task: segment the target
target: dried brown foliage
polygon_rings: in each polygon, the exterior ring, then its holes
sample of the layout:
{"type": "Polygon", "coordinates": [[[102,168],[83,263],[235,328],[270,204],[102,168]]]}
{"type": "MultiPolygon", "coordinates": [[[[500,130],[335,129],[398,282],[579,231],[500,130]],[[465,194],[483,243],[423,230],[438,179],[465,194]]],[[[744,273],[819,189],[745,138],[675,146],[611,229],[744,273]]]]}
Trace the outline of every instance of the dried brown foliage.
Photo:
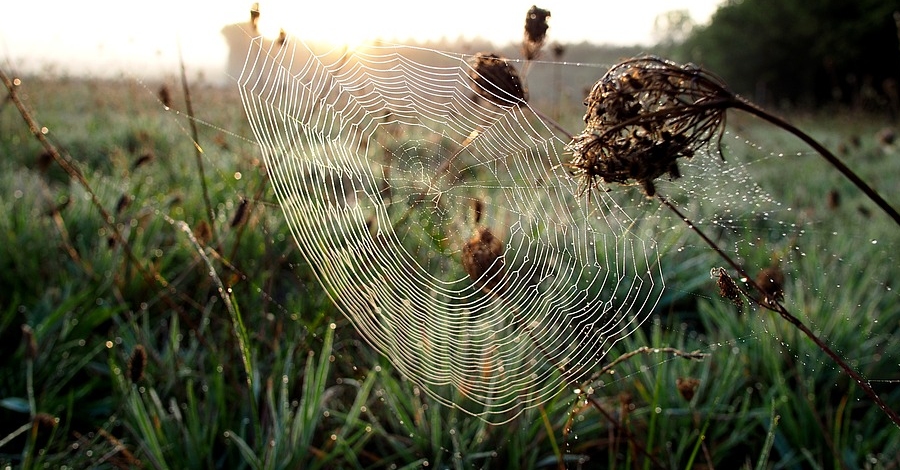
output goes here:
{"type": "Polygon", "coordinates": [[[479,227],[462,249],[462,263],[465,271],[478,287],[486,292],[499,294],[502,289],[498,288],[503,277],[503,269],[504,265],[502,256],[504,251],[504,244],[502,240],[494,235],[490,230],[484,227],[479,227]]]}
{"type": "Polygon", "coordinates": [[[626,60],[612,67],[593,87],[585,103],[588,108],[584,118],[587,127],[568,146],[573,155],[570,166],[576,174],[585,177],[585,190],[595,188],[600,182],[626,184],[633,180],[641,185],[648,197],[655,194],[654,180],[665,174],[674,179],[681,177],[677,159],[693,157],[696,152],[714,143],[718,146],[724,129],[725,111],[736,99],[720,79],[694,65],[682,65],[650,56],[626,60]]]}

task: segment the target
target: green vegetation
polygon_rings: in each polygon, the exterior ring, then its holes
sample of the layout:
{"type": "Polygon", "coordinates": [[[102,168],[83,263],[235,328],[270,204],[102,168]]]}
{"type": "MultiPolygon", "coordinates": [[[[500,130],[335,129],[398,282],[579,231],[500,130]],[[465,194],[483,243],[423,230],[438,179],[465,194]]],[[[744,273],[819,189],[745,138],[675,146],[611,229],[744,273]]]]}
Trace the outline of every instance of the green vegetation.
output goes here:
{"type": "MultiPolygon", "coordinates": [[[[366,345],[334,307],[295,248],[250,135],[236,91],[200,86],[191,89],[199,127],[214,220],[207,219],[189,127],[180,109],[183,98],[172,91],[172,110],[166,110],[157,97],[160,84],[27,78],[17,90],[54,143],[78,165],[99,203],[114,218],[106,224],[90,194],[49,157],[8,100],[0,113],[0,279],[0,464],[23,467],[272,468],[489,468],[583,467],[638,468],[893,468],[900,464],[900,432],[816,347],[776,316],[748,306],[742,313],[719,295],[709,268],[723,264],[710,250],[695,249],[663,257],[669,292],[648,325],[616,344],[610,358],[649,346],[599,379],[592,393],[577,395],[570,390],[500,426],[491,426],[460,411],[440,405],[395,372],[387,361],[366,345]],[[709,354],[703,361],[688,361],[654,349],[670,347],[709,354]],[[676,386],[688,377],[699,380],[697,389],[676,386]]],[[[753,165],[758,182],[797,213],[780,215],[787,224],[816,221],[802,241],[807,253],[790,264],[785,296],[837,351],[869,377],[880,379],[877,390],[888,404],[900,409],[897,333],[900,328],[900,303],[895,292],[900,265],[871,258],[870,238],[897,245],[896,227],[816,158],[807,154],[786,164],[773,157],[753,165]],[[841,195],[840,206],[825,203],[833,189],[841,195]],[[841,279],[840,293],[826,292],[835,279],[841,279]],[[862,241],[849,227],[866,226],[862,241]],[[847,266],[868,266],[863,274],[847,266]]],[[[846,147],[845,156],[869,183],[889,194],[899,170],[896,147],[876,141],[879,117],[854,115],[803,119],[801,125],[816,132],[830,148],[846,147]]],[[[795,249],[763,222],[744,222],[741,235],[720,240],[724,247],[758,236],[774,244],[763,249],[742,248],[741,257],[763,266],[772,252],[795,249]]],[[[743,137],[790,156],[805,150],[799,143],[755,121],[738,118],[730,123],[743,137]]],[[[751,161],[770,154],[751,149],[748,155],[728,153],[729,162],[751,161]]],[[[580,106],[563,114],[581,116],[580,106]]]]}

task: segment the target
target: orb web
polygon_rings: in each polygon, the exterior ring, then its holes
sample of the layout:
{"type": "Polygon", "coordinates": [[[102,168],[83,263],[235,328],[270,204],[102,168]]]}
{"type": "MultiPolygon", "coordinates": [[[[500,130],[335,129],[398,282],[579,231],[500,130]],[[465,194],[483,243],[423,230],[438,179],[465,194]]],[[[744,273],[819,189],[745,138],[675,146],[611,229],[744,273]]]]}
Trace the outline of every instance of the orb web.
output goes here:
{"type": "MultiPolygon", "coordinates": [[[[526,103],[499,96],[495,99],[479,99],[468,56],[415,47],[379,44],[352,49],[327,49],[292,39],[281,45],[255,39],[239,81],[241,99],[293,238],[334,302],[367,342],[387,357],[397,369],[440,402],[493,422],[503,422],[589,376],[615,342],[627,336],[647,318],[664,289],[658,248],[651,236],[652,220],[642,207],[622,200],[642,197],[633,192],[585,193],[581,180],[571,176],[566,165],[565,142],[526,103]],[[495,248],[475,263],[478,269],[466,269],[464,259],[488,231],[495,248]]],[[[503,93],[498,87],[486,87],[481,93],[503,93]]]]}

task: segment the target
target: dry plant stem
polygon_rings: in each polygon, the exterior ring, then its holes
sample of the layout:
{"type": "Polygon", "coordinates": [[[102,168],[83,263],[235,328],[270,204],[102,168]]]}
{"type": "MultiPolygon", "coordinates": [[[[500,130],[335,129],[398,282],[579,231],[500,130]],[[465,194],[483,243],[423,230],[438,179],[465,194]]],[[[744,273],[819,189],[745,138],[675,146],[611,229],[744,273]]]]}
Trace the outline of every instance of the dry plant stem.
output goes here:
{"type": "Polygon", "coordinates": [[[199,143],[198,129],[194,115],[190,91],[186,74],[186,70],[179,41],[178,49],[180,68],[180,75],[185,98],[186,109],[191,130],[195,153],[202,191],[202,195],[207,212],[211,232],[215,234],[215,218],[208,192],[205,176],[203,161],[202,157],[203,151],[199,143]]]}
{"type": "Polygon", "coordinates": [[[798,318],[793,315],[780,303],[767,298],[764,290],[730,256],[723,251],[701,230],[693,223],[675,206],[664,196],[657,194],[657,199],[682,219],[685,224],[699,236],[749,284],[752,288],[763,296],[762,300],[750,297],[751,301],[759,306],[779,314],[783,318],[806,335],[810,339],[845,372],[853,379],[866,395],[870,397],[898,428],[900,425],[900,416],[884,402],[867,381],[842,358],[836,353],[798,318]]]}
{"type": "MultiPolygon", "coordinates": [[[[18,110],[30,131],[59,166],[84,189],[89,196],[92,204],[96,207],[100,214],[104,225],[111,232],[113,237],[121,246],[131,264],[136,267],[138,271],[148,285],[158,285],[164,288],[171,287],[167,280],[154,270],[152,266],[144,266],[137,257],[115,222],[115,218],[104,206],[79,168],[62,155],[58,148],[48,139],[32,116],[25,104],[19,97],[15,90],[15,86],[4,71],[0,68],[0,79],[8,89],[10,98],[18,110]]],[[[182,319],[192,330],[197,327],[181,306],[174,302],[169,296],[164,294],[162,297],[169,307],[177,311],[182,319]]]]}
{"type": "Polygon", "coordinates": [[[900,213],[894,208],[837,157],[813,138],[788,122],[766,111],[747,101],[738,97],[728,104],[733,108],[741,110],[765,120],[796,136],[820,154],[827,162],[833,166],[851,181],[885,212],[900,226],[900,213]]]}

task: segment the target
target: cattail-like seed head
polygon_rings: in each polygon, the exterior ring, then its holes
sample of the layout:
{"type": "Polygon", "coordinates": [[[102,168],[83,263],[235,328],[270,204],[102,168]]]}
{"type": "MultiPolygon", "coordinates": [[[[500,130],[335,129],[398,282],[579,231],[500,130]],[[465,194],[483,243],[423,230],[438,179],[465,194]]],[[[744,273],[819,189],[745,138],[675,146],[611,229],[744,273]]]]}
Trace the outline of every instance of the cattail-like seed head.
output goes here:
{"type": "Polygon", "coordinates": [[[157,95],[159,100],[166,108],[172,108],[172,97],[171,92],[169,88],[165,83],[159,87],[157,95]]]}
{"type": "Polygon", "coordinates": [[[676,387],[680,395],[687,401],[691,401],[699,387],[700,383],[699,379],[688,377],[690,378],[676,378],[676,387]]]}
{"type": "Polygon", "coordinates": [[[614,66],[594,85],[586,101],[585,130],[573,138],[568,147],[574,156],[568,166],[585,178],[585,190],[593,189],[600,182],[625,184],[635,180],[649,197],[655,194],[654,180],[664,175],[674,179],[681,176],[677,161],[680,157],[692,158],[697,151],[708,148],[712,142],[719,143],[724,129],[725,111],[736,99],[721,80],[696,66],[680,65],[654,57],[642,57],[625,61],[614,66]]]}
{"type": "Polygon", "coordinates": [[[717,285],[719,289],[719,295],[724,298],[730,301],[737,306],[739,310],[743,307],[742,292],[724,268],[719,267],[711,269],[711,277],[716,280],[717,285]]]}
{"type": "Polygon", "coordinates": [[[489,293],[501,293],[499,286],[502,280],[504,263],[503,259],[504,243],[488,229],[480,226],[462,249],[462,263],[465,271],[478,287],[489,293]]]}
{"type": "Polygon", "coordinates": [[[133,383],[138,383],[143,377],[147,362],[147,354],[145,348],[141,345],[137,345],[128,360],[127,367],[128,378],[133,383]]]}
{"type": "Polygon", "coordinates": [[[22,338],[25,349],[25,355],[26,359],[33,361],[37,359],[38,355],[38,345],[32,328],[26,324],[21,325],[22,338]]]}
{"type": "Polygon", "coordinates": [[[239,205],[232,219],[230,226],[234,228],[244,224],[246,221],[248,215],[248,211],[249,201],[245,198],[242,197],[239,205]]]}
{"type": "Polygon", "coordinates": [[[152,152],[145,152],[135,161],[132,167],[132,171],[143,165],[149,163],[154,160],[155,156],[152,152]]]}
{"type": "Polygon", "coordinates": [[[469,76],[472,82],[472,87],[478,96],[499,106],[514,106],[527,101],[527,92],[523,85],[515,68],[504,58],[495,54],[478,53],[473,58],[469,72],[469,76]]]}
{"type": "Polygon", "coordinates": [[[484,208],[484,204],[482,200],[477,198],[472,200],[472,206],[474,223],[479,224],[482,219],[484,208]]]}
{"type": "Polygon", "coordinates": [[[542,9],[534,5],[527,11],[525,25],[523,45],[523,55],[528,60],[532,60],[538,57],[544,42],[548,28],[547,20],[551,15],[549,10],[542,9]]]}

